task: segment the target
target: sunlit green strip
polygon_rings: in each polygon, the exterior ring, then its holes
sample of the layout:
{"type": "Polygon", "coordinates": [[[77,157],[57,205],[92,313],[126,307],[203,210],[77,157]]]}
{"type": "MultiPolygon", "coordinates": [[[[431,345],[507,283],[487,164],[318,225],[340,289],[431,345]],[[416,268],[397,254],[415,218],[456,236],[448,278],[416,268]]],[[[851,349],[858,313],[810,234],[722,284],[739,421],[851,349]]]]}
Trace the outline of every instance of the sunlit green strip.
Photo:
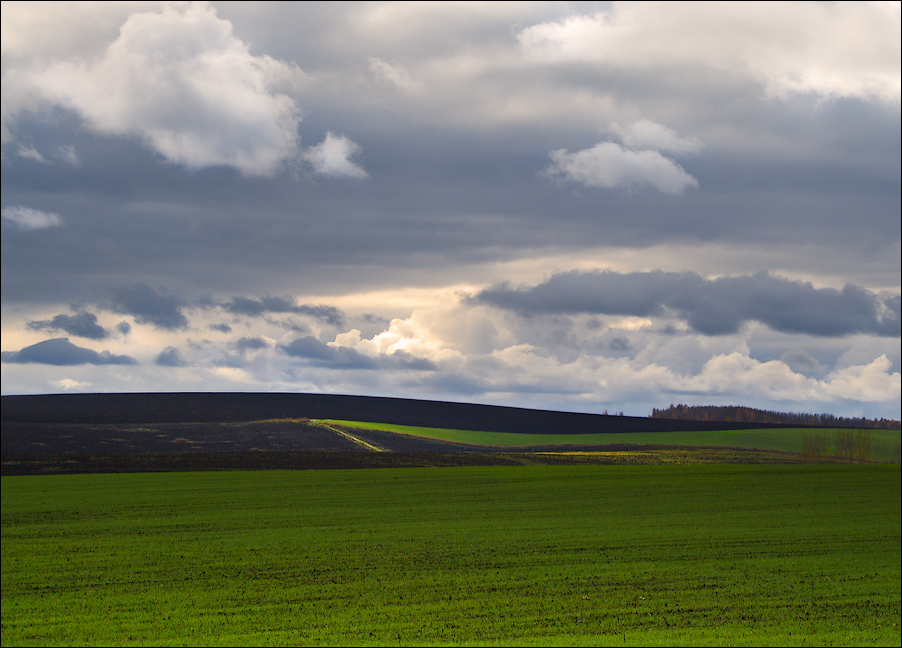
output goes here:
{"type": "MultiPolygon", "coordinates": [[[[799,452],[804,435],[823,435],[832,441],[837,429],[829,428],[794,428],[642,433],[554,434],[523,434],[422,427],[357,421],[330,420],[329,423],[353,428],[377,430],[451,442],[477,445],[528,448],[532,446],[561,445],[585,446],[623,444],[646,445],[659,445],[713,446],[799,452]]],[[[869,430],[875,440],[884,442],[891,448],[900,443],[902,432],[895,430],[869,430]]]]}

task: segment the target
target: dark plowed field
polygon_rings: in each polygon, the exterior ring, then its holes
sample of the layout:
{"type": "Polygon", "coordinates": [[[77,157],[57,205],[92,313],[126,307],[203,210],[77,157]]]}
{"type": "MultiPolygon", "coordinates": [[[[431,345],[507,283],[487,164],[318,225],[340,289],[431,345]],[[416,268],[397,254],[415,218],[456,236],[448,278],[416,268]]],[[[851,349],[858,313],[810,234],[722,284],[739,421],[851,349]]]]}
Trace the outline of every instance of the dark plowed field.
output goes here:
{"type": "MultiPolygon", "coordinates": [[[[276,420],[239,423],[170,423],[131,425],[40,424],[2,422],[2,453],[146,454],[214,452],[295,451],[360,451],[360,446],[328,429],[307,423],[276,420]]],[[[457,452],[486,449],[383,432],[348,429],[350,433],[393,452],[457,452]]]]}
{"type": "MultiPolygon", "coordinates": [[[[397,399],[299,394],[90,394],[84,395],[2,396],[2,475],[55,473],[348,468],[585,463],[795,463],[801,458],[789,453],[707,448],[689,449],[658,444],[651,446],[530,446],[529,452],[451,443],[386,432],[352,429],[346,431],[388,452],[371,452],[332,430],[303,421],[312,418],[332,418],[478,430],[551,434],[702,429],[698,422],[643,419],[397,399]],[[585,453],[602,450],[604,455],[585,453]]],[[[731,426],[709,423],[712,430],[731,426]]]]}
{"type": "Polygon", "coordinates": [[[593,446],[547,446],[530,448],[530,452],[512,452],[510,448],[496,448],[448,443],[385,432],[349,429],[351,433],[389,452],[361,451],[360,446],[334,432],[312,424],[286,421],[258,421],[243,423],[173,423],[134,425],[107,425],[2,423],[2,475],[227,470],[320,469],[485,465],[721,463],[797,463],[800,456],[781,452],[707,448],[690,449],[665,445],[643,446],[615,445],[593,446]]]}

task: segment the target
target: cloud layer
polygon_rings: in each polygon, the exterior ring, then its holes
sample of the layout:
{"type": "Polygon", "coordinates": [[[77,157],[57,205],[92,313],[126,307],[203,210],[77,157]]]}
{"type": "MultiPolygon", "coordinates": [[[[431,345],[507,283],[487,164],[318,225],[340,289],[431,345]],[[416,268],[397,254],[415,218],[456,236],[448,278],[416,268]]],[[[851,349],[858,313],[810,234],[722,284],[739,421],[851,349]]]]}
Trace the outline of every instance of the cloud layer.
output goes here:
{"type": "Polygon", "coordinates": [[[577,15],[528,27],[518,34],[525,51],[546,61],[578,61],[603,66],[647,67],[658,66],[667,69],[704,68],[747,75],[763,83],[771,94],[784,95],[791,92],[814,93],[829,97],[852,97],[875,98],[898,103],[900,99],[899,67],[900,55],[894,44],[899,41],[900,4],[892,2],[859,3],[845,2],[831,4],[797,3],[768,5],[766,17],[758,6],[746,5],[729,7],[686,3],[668,4],[623,2],[589,15],[577,15]]]}
{"type": "Polygon", "coordinates": [[[899,3],[336,3],[58,3],[2,4],[2,196],[2,391],[278,390],[376,394],[641,414],[672,403],[731,404],[854,415],[900,416],[902,233],[899,3]]]}
{"type": "Polygon", "coordinates": [[[693,273],[667,273],[658,271],[649,273],[573,272],[558,274],[539,285],[523,288],[500,285],[481,291],[474,297],[475,301],[511,309],[526,315],[541,313],[586,313],[648,317],[671,313],[685,320],[693,330],[706,335],[720,335],[737,332],[742,324],[749,321],[761,322],[778,332],[819,336],[841,336],[861,333],[882,336],[898,336],[900,329],[900,299],[898,295],[879,295],[849,284],[841,290],[826,288],[817,289],[810,284],[778,278],[765,273],[709,280],[693,273]]]}

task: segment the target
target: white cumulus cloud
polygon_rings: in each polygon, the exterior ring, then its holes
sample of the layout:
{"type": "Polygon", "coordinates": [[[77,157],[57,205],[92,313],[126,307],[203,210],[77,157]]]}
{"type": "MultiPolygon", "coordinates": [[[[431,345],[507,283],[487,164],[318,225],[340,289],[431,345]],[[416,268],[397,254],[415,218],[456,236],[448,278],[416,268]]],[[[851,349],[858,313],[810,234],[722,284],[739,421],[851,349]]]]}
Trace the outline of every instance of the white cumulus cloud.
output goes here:
{"type": "Polygon", "coordinates": [[[611,189],[651,187],[661,192],[673,195],[681,194],[686,188],[698,186],[698,181],[671,158],[663,155],[660,151],[678,154],[690,154],[698,152],[702,147],[701,141],[693,137],[682,137],[667,127],[649,120],[641,120],[625,126],[615,123],[608,126],[608,132],[619,138],[623,145],[612,142],[601,142],[590,148],[574,152],[561,149],[549,152],[553,163],[545,171],[545,175],[554,180],[567,180],[588,186],[611,189]]]}
{"type": "Polygon", "coordinates": [[[344,135],[328,132],[323,142],[318,145],[305,149],[303,156],[313,167],[317,174],[335,178],[346,177],[362,179],[368,177],[366,171],[359,165],[351,161],[351,157],[360,151],[360,146],[344,135]]]}
{"type": "Polygon", "coordinates": [[[301,114],[290,97],[272,91],[272,86],[283,82],[291,72],[290,66],[267,56],[254,56],[246,45],[232,33],[232,23],[217,16],[215,10],[204,3],[166,6],[163,10],[134,13],[123,23],[118,36],[99,59],[82,62],[59,61],[31,74],[30,82],[42,98],[75,110],[98,132],[137,136],[169,161],[194,169],[212,166],[232,166],[249,175],[271,175],[283,161],[296,155],[298,146],[297,127],[301,114]]]}
{"type": "Polygon", "coordinates": [[[649,2],[618,2],[592,15],[574,15],[561,20],[543,22],[524,29],[517,35],[525,54],[541,61],[578,62],[601,66],[641,69],[662,68],[688,68],[729,71],[761,83],[769,95],[781,97],[793,92],[818,94],[827,97],[873,98],[896,103],[900,102],[900,2],[770,3],[735,2],[671,3],[649,2]]]}
{"type": "Polygon", "coordinates": [[[571,153],[564,149],[550,152],[553,163],[546,171],[546,175],[554,179],[564,179],[594,187],[606,188],[650,186],[662,192],[675,195],[683,192],[686,188],[698,186],[698,181],[684,170],[680,165],[656,151],[650,150],[635,151],[626,149],[613,142],[602,142],[588,149],[571,153]]]}
{"type": "Polygon", "coordinates": [[[696,154],[703,148],[703,144],[697,137],[682,137],[669,128],[650,120],[644,119],[625,126],[615,123],[609,125],[609,130],[620,138],[625,147],[633,150],[650,149],[667,152],[673,154],[696,154]]]}

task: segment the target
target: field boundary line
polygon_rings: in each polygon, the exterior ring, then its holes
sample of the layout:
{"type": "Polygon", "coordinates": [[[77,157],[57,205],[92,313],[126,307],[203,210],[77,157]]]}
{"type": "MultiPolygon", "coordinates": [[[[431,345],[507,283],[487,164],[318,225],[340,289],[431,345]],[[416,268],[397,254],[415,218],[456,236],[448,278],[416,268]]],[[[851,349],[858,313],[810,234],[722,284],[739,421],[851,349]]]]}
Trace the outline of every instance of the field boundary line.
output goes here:
{"type": "Polygon", "coordinates": [[[373,452],[390,452],[390,450],[373,444],[348,432],[318,421],[311,421],[311,424],[318,426],[331,431],[360,446],[365,448],[373,452]]]}

